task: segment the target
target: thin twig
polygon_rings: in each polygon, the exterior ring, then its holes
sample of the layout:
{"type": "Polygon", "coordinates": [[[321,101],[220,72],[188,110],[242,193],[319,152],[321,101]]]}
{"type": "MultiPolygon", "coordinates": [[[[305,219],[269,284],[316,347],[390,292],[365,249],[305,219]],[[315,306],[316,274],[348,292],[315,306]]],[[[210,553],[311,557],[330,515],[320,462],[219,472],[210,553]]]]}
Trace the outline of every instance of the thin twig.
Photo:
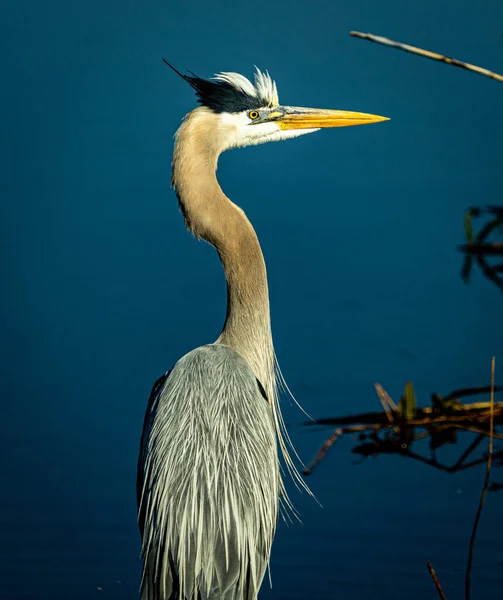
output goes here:
{"type": "Polygon", "coordinates": [[[494,396],[494,384],[495,362],[495,358],[493,355],[491,366],[491,392],[490,399],[491,407],[490,424],[489,447],[486,472],[482,491],[472,531],[470,542],[465,581],[465,599],[470,600],[470,580],[473,557],[474,544],[479,522],[487,491],[489,484],[493,450],[493,430],[494,396]]]}
{"type": "Polygon", "coordinates": [[[307,476],[311,474],[316,467],[323,459],[329,449],[337,440],[342,434],[342,429],[336,428],[332,434],[324,443],[312,461],[303,471],[303,475],[307,476]]]}
{"type": "Polygon", "coordinates": [[[410,45],[397,42],[384,37],[354,31],[350,31],[351,36],[369,40],[370,41],[408,52],[458,67],[483,75],[501,82],[503,82],[503,76],[483,68],[464,62],[433,52],[410,45]]]}
{"type": "Polygon", "coordinates": [[[436,587],[440,597],[442,600],[446,600],[446,598],[440,583],[437,577],[434,569],[430,561],[427,561],[427,567],[429,571],[431,577],[436,587]]]}

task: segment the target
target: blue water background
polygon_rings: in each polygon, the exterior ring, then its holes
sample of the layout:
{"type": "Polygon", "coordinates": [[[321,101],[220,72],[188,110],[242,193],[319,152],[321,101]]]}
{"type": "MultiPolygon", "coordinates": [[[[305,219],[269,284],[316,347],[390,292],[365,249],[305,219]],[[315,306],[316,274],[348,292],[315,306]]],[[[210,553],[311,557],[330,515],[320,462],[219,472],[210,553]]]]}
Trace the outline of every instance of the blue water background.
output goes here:
{"type": "MultiPolygon", "coordinates": [[[[1,6],[0,45],[2,58],[0,211],[2,252],[0,472],[0,600],[138,598],[140,545],[135,519],[135,469],[143,416],[152,382],[184,353],[217,337],[225,316],[225,281],[215,250],[187,235],[169,182],[172,138],[184,114],[196,105],[192,91],[160,62],[161,56],[204,77],[225,69],[251,76],[254,64],[272,72],[284,104],[357,110],[390,116],[388,124],[321,132],[292,141],[244,149],[223,155],[218,176],[226,194],[245,209],[259,235],[268,267],[275,346],[286,380],[304,408],[315,417],[380,409],[372,384],[378,380],[397,401],[406,380],[413,380],[421,404],[429,404],[429,392],[489,383],[491,355],[498,355],[497,378],[503,379],[503,309],[501,293],[475,270],[470,286],[460,279],[463,212],[471,205],[502,202],[503,85],[480,76],[349,37],[348,30],[369,31],[438,51],[503,72],[503,4],[495,0],[348,1],[276,2],[272,3],[135,0],[78,2],[21,0],[1,6]]],[[[424,565],[431,559],[450,600],[462,597],[468,541],[483,479],[483,467],[449,475],[399,457],[381,457],[354,467],[350,439],[340,441],[309,482],[323,507],[289,487],[304,523],[279,526],[272,553],[272,591],[264,584],[262,600],[397,599],[424,600],[437,597],[424,565]]],[[[486,600],[502,597],[503,559],[500,492],[488,495],[478,535],[473,576],[474,598],[486,600]]],[[[285,416],[300,455],[308,462],[328,434],[300,428],[304,416],[285,398],[285,416]]],[[[441,450],[441,457],[452,464],[461,446],[441,450]]]]}

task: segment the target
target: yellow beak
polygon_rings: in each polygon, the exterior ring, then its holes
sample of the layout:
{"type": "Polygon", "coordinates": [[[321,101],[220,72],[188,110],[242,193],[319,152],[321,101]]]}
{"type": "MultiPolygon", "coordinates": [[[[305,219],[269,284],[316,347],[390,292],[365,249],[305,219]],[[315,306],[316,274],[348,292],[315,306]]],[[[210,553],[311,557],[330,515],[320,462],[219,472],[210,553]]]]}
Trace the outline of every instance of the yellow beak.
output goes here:
{"type": "Polygon", "coordinates": [[[281,129],[311,129],[328,128],[361,125],[375,123],[390,120],[386,117],[363,113],[337,110],[285,107],[285,112],[275,121],[281,129]]]}

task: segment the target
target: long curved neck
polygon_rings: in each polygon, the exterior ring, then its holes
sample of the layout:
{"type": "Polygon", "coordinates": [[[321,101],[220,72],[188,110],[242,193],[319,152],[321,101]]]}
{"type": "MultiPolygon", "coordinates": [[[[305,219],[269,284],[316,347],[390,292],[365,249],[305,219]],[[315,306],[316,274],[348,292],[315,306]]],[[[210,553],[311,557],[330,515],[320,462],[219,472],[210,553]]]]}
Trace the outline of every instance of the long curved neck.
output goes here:
{"type": "Polygon", "coordinates": [[[271,400],[274,393],[274,355],[271,331],[268,289],[265,263],[257,236],[245,213],[225,196],[216,179],[216,172],[219,150],[209,142],[215,127],[206,113],[196,111],[190,114],[177,132],[173,162],[173,183],[187,227],[198,237],[207,241],[216,248],[224,268],[227,284],[227,311],[225,323],[217,342],[228,345],[242,354],[247,360],[271,400]]]}

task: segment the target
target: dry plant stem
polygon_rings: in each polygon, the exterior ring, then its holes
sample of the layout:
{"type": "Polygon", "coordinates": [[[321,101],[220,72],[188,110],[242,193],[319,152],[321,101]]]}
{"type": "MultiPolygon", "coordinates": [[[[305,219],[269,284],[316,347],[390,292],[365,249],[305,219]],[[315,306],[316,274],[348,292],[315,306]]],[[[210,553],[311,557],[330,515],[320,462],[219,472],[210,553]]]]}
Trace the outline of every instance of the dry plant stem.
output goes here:
{"type": "Polygon", "coordinates": [[[388,408],[387,413],[390,408],[393,412],[398,412],[398,407],[384,389],[378,382],[374,386],[383,406],[386,410],[386,405],[388,408]]]}
{"type": "Polygon", "coordinates": [[[384,410],[388,419],[391,424],[393,424],[393,420],[392,411],[388,404],[385,402],[381,396],[379,396],[381,402],[384,410]]]}
{"type": "MultiPolygon", "coordinates": [[[[310,426],[317,425],[348,425],[358,423],[365,424],[382,424],[386,422],[388,418],[383,419],[382,413],[372,412],[364,413],[342,417],[333,417],[317,419],[313,421],[306,422],[305,424],[310,426]]],[[[469,420],[472,414],[478,422],[482,418],[489,417],[490,409],[490,402],[476,402],[478,403],[463,404],[462,417],[469,420]]],[[[418,421],[429,422],[433,422],[443,417],[444,419],[450,417],[443,415],[437,415],[435,409],[431,407],[423,407],[416,410],[417,417],[412,421],[418,425],[418,421]]],[[[503,413],[503,401],[494,405],[495,414],[499,412],[503,413]]],[[[491,389],[488,385],[486,389],[480,388],[481,391],[476,393],[490,393],[491,389]]],[[[495,386],[494,390],[495,392],[503,390],[502,386],[495,386]]],[[[452,399],[456,397],[450,394],[444,399],[452,399]]]]}
{"type": "Polygon", "coordinates": [[[486,495],[489,484],[492,460],[493,449],[494,393],[495,358],[493,355],[491,366],[491,391],[490,402],[491,406],[490,423],[489,448],[487,461],[487,465],[484,483],[479,503],[474,523],[470,542],[465,581],[465,599],[470,600],[470,580],[473,557],[474,544],[480,518],[486,495]]]}
{"type": "MultiPolygon", "coordinates": [[[[398,414],[398,407],[380,384],[376,383],[374,386],[390,424],[393,425],[394,423],[394,414],[398,414]]],[[[398,433],[398,427],[392,428],[398,433]]]]}
{"type": "Polygon", "coordinates": [[[436,587],[440,597],[442,600],[446,600],[446,598],[441,586],[441,585],[437,577],[434,569],[430,561],[427,561],[427,567],[429,571],[431,577],[436,587]]]}
{"type": "Polygon", "coordinates": [[[324,443],[320,449],[311,463],[303,471],[303,475],[307,476],[311,474],[316,467],[323,459],[330,447],[335,443],[342,433],[342,429],[336,428],[332,434],[324,443]]]}
{"type": "MultiPolygon", "coordinates": [[[[458,416],[452,415],[440,415],[436,416],[412,419],[407,421],[405,425],[410,427],[421,426],[444,423],[446,424],[461,423],[466,423],[468,427],[474,420],[479,423],[490,419],[490,411],[482,411],[476,412],[472,415],[465,411],[463,415],[458,416]]],[[[386,422],[373,422],[370,418],[366,421],[359,418],[358,414],[348,418],[337,418],[319,419],[312,423],[307,421],[306,425],[343,425],[346,423],[356,422],[360,421],[361,425],[350,425],[344,428],[344,432],[368,430],[377,430],[390,425],[386,422]]],[[[497,403],[496,408],[493,412],[494,416],[503,417],[503,404],[497,403]]],[[[417,412],[422,413],[431,414],[431,412],[420,408],[417,412]]],[[[374,416],[381,416],[378,412],[374,416]]],[[[488,430],[485,435],[490,435],[488,430]]],[[[373,417],[374,414],[368,416],[373,417]]]]}
{"type": "Polygon", "coordinates": [[[503,82],[503,76],[483,68],[467,63],[433,52],[409,45],[400,43],[387,38],[371,34],[367,34],[355,31],[350,31],[351,36],[367,40],[401,50],[458,67],[480,74],[498,81],[503,82]]]}

